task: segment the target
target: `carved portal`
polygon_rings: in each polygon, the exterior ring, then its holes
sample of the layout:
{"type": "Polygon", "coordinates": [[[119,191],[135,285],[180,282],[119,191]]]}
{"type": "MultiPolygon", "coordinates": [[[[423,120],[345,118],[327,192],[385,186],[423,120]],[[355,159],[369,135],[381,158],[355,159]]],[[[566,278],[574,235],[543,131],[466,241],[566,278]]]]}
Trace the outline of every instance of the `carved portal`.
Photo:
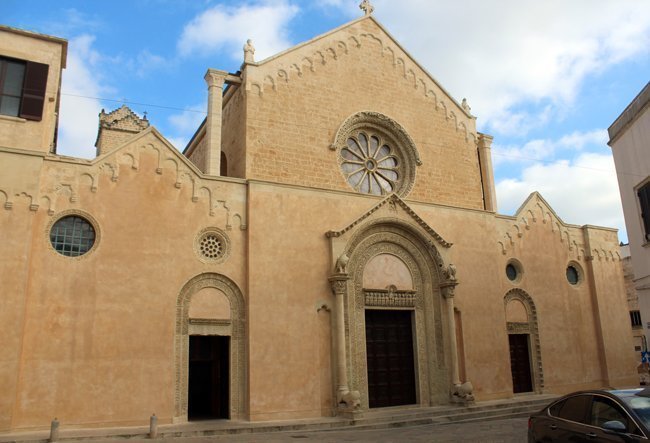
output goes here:
{"type": "Polygon", "coordinates": [[[506,310],[506,325],[508,334],[528,334],[530,339],[530,350],[533,390],[538,393],[542,393],[544,386],[544,380],[540,341],[538,330],[538,319],[535,305],[530,295],[520,289],[516,288],[509,291],[504,298],[504,306],[506,310]],[[522,310],[522,305],[525,312],[518,312],[522,310]]]}
{"type": "Polygon", "coordinates": [[[245,412],[245,382],[247,370],[245,355],[245,331],[246,325],[244,297],[237,285],[227,277],[214,273],[206,273],[197,276],[187,282],[178,295],[176,310],[175,343],[175,378],[174,423],[187,421],[188,399],[188,373],[189,339],[190,332],[199,332],[206,335],[227,335],[231,336],[230,353],[230,418],[234,420],[243,419],[245,412]],[[197,319],[189,320],[190,303],[193,295],[207,288],[213,288],[218,290],[227,297],[230,307],[230,319],[225,321],[197,319]]]}
{"type": "Polygon", "coordinates": [[[414,227],[405,223],[384,221],[377,223],[371,223],[351,238],[346,248],[346,253],[349,258],[346,268],[350,279],[346,283],[344,318],[345,344],[349,389],[360,393],[361,408],[366,410],[369,403],[365,326],[365,311],[367,307],[410,310],[414,312],[413,336],[414,342],[416,401],[422,405],[441,404],[449,402],[449,356],[445,351],[443,331],[444,324],[442,300],[439,285],[439,255],[433,251],[434,247],[414,227]],[[412,279],[412,288],[405,289],[389,286],[385,288],[364,288],[364,269],[374,258],[386,254],[392,255],[404,264],[412,279]]]}

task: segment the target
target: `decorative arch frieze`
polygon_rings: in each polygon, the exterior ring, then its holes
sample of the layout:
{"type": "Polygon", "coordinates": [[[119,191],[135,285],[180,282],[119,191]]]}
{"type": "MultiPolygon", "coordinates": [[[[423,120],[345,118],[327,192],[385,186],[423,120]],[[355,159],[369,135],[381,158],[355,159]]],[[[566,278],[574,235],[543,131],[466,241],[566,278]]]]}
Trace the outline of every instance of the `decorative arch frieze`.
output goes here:
{"type": "Polygon", "coordinates": [[[246,329],[247,327],[245,301],[242,293],[237,284],[227,277],[216,273],[205,273],[196,276],[186,283],[177,296],[174,347],[175,390],[174,395],[174,415],[173,419],[175,423],[187,421],[188,399],[189,317],[189,309],[192,296],[201,290],[207,288],[215,288],[224,293],[229,300],[231,309],[230,315],[231,329],[230,362],[230,418],[234,420],[243,419],[245,415],[247,364],[245,352],[246,329]]]}
{"type": "Polygon", "coordinates": [[[540,340],[539,333],[537,309],[531,296],[523,290],[518,288],[514,288],[507,292],[504,298],[504,310],[507,309],[508,303],[514,300],[521,302],[526,310],[528,322],[524,323],[516,322],[506,322],[507,334],[528,334],[530,339],[531,351],[531,365],[533,384],[533,388],[536,393],[542,393],[544,386],[544,378],[540,340]]]}
{"type": "Polygon", "coordinates": [[[410,83],[417,89],[421,88],[423,96],[431,99],[434,111],[444,111],[445,120],[454,125],[455,131],[464,131],[466,141],[472,138],[475,144],[478,138],[474,128],[473,117],[468,109],[464,108],[447,95],[437,83],[405,53],[400,49],[391,38],[381,33],[363,32],[346,37],[349,44],[342,40],[333,38],[313,49],[309,55],[302,54],[292,58],[290,53],[284,55],[288,60],[286,64],[278,63],[262,81],[252,81],[249,89],[262,97],[269,89],[276,92],[279,90],[277,86],[279,80],[286,84],[294,78],[301,78],[304,71],[317,72],[316,66],[324,66],[330,61],[337,61],[342,60],[343,56],[350,55],[350,48],[360,49],[365,45],[374,45],[378,50],[377,56],[389,58],[394,69],[398,71],[404,80],[410,83]]]}

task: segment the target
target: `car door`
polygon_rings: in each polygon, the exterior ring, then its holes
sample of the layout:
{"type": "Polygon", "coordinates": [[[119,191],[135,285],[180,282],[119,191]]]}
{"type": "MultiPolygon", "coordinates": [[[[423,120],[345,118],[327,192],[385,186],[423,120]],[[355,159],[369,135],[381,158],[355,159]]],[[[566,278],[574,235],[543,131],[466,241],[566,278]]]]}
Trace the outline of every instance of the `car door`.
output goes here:
{"type": "Polygon", "coordinates": [[[555,408],[551,413],[557,418],[548,425],[549,430],[548,434],[551,438],[545,441],[561,442],[580,443],[584,442],[585,429],[587,426],[587,419],[592,395],[587,393],[583,393],[569,397],[555,408]]]}
{"type": "Polygon", "coordinates": [[[589,412],[588,421],[589,428],[584,437],[586,442],[624,442],[628,443],[641,441],[640,437],[641,433],[634,421],[619,403],[615,400],[604,395],[594,394],[592,400],[589,412]],[[604,424],[610,421],[617,421],[622,423],[625,427],[625,431],[619,433],[604,429],[604,424]]]}

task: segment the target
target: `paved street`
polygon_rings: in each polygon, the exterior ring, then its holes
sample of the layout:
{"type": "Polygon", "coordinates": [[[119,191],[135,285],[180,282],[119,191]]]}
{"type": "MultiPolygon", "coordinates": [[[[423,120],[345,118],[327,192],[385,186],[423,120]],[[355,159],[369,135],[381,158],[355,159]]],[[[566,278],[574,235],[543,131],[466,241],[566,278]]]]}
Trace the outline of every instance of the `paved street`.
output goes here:
{"type": "MultiPolygon", "coordinates": [[[[359,430],[307,432],[287,432],[231,435],[204,437],[194,437],[171,439],[161,439],[155,440],[161,442],[192,443],[212,442],[269,443],[294,442],[298,443],[319,442],[366,442],[371,443],[438,442],[465,442],[520,443],[526,441],[527,433],[527,418],[510,419],[458,424],[417,426],[413,427],[376,430],[359,430]]],[[[153,440],[139,439],[128,439],[129,442],[151,443],[153,440]]],[[[116,440],[108,440],[100,440],[107,443],[116,440]]]]}

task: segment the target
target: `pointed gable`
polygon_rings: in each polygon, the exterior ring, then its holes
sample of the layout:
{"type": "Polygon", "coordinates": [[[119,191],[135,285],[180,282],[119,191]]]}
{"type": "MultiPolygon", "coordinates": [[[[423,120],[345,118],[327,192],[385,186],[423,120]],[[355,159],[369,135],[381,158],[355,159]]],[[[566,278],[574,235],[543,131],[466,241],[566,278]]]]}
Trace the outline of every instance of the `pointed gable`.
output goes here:
{"type": "MultiPolygon", "coordinates": [[[[245,62],[242,74],[244,88],[247,92],[246,117],[246,177],[256,179],[351,192],[368,192],[366,187],[350,182],[343,163],[341,145],[331,148],[340,129],[353,115],[373,114],[404,129],[402,138],[414,140],[405,159],[410,169],[403,172],[411,183],[386,188],[410,199],[473,209],[485,209],[480,168],[476,149],[478,137],[473,116],[447,93],[372,16],[365,16],[258,63],[245,62]]],[[[380,128],[379,138],[391,139],[391,134],[380,128]]],[[[368,122],[368,131],[376,129],[374,122],[368,122]]]]}

